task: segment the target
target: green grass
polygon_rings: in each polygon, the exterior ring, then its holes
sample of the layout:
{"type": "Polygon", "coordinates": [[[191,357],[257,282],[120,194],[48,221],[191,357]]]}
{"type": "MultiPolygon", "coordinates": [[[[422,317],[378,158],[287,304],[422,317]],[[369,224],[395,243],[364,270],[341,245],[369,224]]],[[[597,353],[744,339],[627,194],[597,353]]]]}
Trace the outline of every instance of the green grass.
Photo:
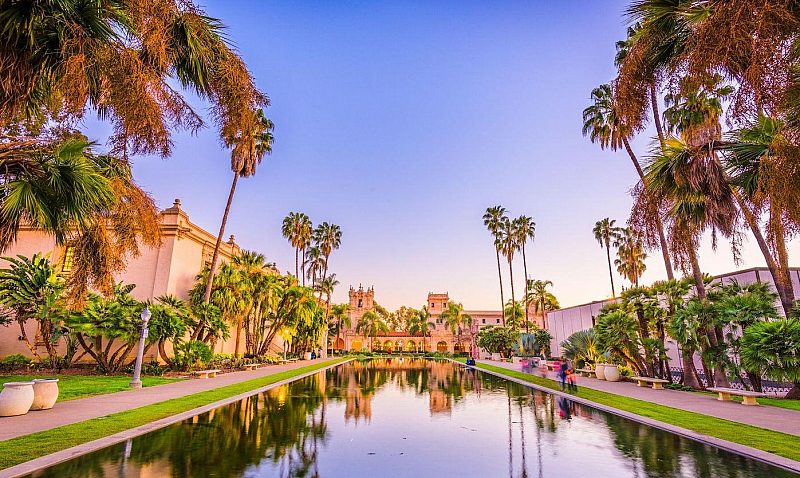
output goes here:
{"type": "MultiPolygon", "coordinates": [[[[800,461],[800,439],[796,436],[688,411],[682,410],[624,396],[581,387],[575,395],[593,402],[636,414],[706,435],[758,449],[794,460],[800,461]]],[[[556,381],[521,372],[486,364],[478,363],[477,367],[529,382],[553,390],[560,389],[556,381]]]]}
{"type": "Polygon", "coordinates": [[[0,470],[71,447],[111,435],[218,401],[233,396],[340,362],[346,359],[339,358],[296,369],[189,395],[118,413],[23,436],[0,442],[0,470]]]}
{"type": "MultiPolygon", "coordinates": [[[[0,376],[0,385],[7,382],[18,381],[29,381],[35,378],[41,378],[54,377],[59,379],[59,401],[64,401],[127,390],[131,380],[131,376],[86,376],[70,375],[66,376],[57,374],[48,376],[42,375],[22,375],[0,376]]],[[[183,379],[142,376],[143,387],[149,387],[172,382],[183,379]]]]}

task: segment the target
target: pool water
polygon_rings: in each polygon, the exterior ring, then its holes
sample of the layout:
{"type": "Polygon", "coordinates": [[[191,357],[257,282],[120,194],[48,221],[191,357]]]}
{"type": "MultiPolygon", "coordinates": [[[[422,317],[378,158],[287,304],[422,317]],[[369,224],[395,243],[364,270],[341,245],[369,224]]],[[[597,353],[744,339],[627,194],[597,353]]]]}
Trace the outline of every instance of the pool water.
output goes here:
{"type": "Polygon", "coordinates": [[[350,362],[164,428],[35,473],[35,477],[435,477],[788,477],[796,474],[550,395],[451,362],[404,358],[389,358],[350,362]]]}

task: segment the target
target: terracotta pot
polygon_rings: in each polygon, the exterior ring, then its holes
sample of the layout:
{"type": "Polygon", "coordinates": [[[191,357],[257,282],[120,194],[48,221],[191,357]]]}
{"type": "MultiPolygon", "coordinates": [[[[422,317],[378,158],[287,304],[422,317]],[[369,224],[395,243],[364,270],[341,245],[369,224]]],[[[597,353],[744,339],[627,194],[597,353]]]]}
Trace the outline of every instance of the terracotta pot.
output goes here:
{"type": "Polygon", "coordinates": [[[604,372],[605,364],[599,363],[597,363],[595,369],[595,375],[597,379],[601,380],[605,380],[605,376],[604,372]]]}
{"type": "Polygon", "coordinates": [[[30,410],[42,410],[51,409],[56,402],[59,394],[59,389],[58,385],[59,379],[55,378],[49,378],[45,379],[33,379],[34,400],[30,410]]]}
{"type": "Polygon", "coordinates": [[[616,382],[620,381],[620,375],[619,370],[617,365],[610,364],[606,364],[604,368],[604,372],[605,380],[612,382],[616,382]]]}
{"type": "Polygon", "coordinates": [[[34,382],[8,382],[3,385],[3,389],[0,392],[0,416],[11,416],[27,414],[34,400],[34,392],[33,388],[34,382]]]}

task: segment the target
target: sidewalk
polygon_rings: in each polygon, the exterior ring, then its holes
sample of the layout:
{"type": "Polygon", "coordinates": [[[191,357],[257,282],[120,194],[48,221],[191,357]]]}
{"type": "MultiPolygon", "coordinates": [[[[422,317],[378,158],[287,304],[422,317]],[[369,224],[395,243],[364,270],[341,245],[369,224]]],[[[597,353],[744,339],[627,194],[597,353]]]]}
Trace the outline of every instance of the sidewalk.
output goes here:
{"type": "Polygon", "coordinates": [[[221,374],[214,378],[204,379],[192,379],[150,387],[136,389],[56,403],[51,410],[29,412],[25,415],[0,418],[0,441],[108,415],[164,401],[189,395],[308,366],[320,361],[314,360],[278,365],[271,365],[252,371],[240,371],[221,374]]]}
{"type": "MultiPolygon", "coordinates": [[[[716,396],[672,390],[654,390],[650,388],[639,387],[629,382],[610,382],[599,380],[595,378],[579,377],[578,386],[611,393],[697,413],[798,436],[800,436],[800,411],[791,410],[772,406],[745,406],[737,402],[724,402],[716,400],[716,396]]],[[[487,360],[477,360],[477,362],[521,372],[521,365],[487,360]]],[[[555,373],[550,372],[547,377],[555,380],[555,373]]]]}

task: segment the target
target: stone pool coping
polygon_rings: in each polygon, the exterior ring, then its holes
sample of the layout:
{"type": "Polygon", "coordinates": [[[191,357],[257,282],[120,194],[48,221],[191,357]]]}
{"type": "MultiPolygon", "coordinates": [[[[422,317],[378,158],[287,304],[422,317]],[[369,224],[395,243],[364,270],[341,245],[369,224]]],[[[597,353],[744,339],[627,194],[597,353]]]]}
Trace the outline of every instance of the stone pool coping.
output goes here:
{"type": "Polygon", "coordinates": [[[26,475],[100,449],[111,446],[207,412],[212,410],[241,400],[251,396],[307,377],[347,363],[355,359],[350,358],[320,368],[245,392],[196,408],[111,435],[78,445],[7,468],[0,471],[0,478],[12,478],[26,475]]]}
{"type": "MultiPolygon", "coordinates": [[[[680,427],[605,405],[561,391],[555,390],[497,372],[479,367],[470,367],[483,373],[487,373],[530,388],[557,396],[566,398],[570,400],[595,409],[631,420],[687,438],[705,444],[775,466],[794,473],[800,473],[800,462],[758,449],[699,433],[680,427]]],[[[447,359],[454,363],[466,367],[464,363],[451,359],[447,359]]]]}

